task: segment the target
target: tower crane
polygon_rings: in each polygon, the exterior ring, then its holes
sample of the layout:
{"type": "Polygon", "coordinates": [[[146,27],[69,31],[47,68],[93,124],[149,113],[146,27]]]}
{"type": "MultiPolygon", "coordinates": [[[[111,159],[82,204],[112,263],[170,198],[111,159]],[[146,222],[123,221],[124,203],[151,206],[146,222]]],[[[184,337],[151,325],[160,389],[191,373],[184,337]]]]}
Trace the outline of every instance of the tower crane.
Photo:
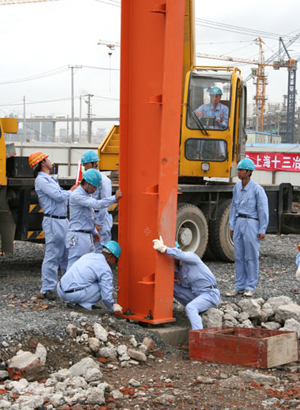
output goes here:
{"type": "MultiPolygon", "coordinates": [[[[287,141],[292,143],[294,142],[295,128],[295,118],[296,96],[296,77],[297,63],[300,58],[292,59],[288,51],[287,46],[283,41],[282,37],[279,38],[279,58],[281,54],[281,44],[288,58],[287,62],[280,58],[279,61],[273,61],[276,65],[275,69],[279,69],[283,67],[288,68],[288,82],[287,105],[287,128],[286,133],[287,137],[287,141]]],[[[300,34],[296,35],[296,40],[300,35],[300,34]]]]}
{"type": "Polygon", "coordinates": [[[97,44],[100,45],[105,45],[111,50],[115,50],[115,47],[120,47],[120,43],[116,42],[113,42],[105,40],[99,40],[97,44]]]}
{"type": "Polygon", "coordinates": [[[53,1],[59,1],[57,0],[0,0],[0,5],[11,5],[15,4],[32,3],[40,2],[53,1]]]}

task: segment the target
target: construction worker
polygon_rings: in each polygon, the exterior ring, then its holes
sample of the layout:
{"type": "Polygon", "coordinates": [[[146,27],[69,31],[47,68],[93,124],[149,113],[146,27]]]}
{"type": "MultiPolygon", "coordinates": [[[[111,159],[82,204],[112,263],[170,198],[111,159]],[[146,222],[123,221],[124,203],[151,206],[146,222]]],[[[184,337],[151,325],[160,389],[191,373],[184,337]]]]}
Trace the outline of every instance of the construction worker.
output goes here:
{"type": "MultiPolygon", "coordinates": [[[[111,240],[111,230],[113,225],[113,221],[112,216],[108,211],[108,207],[100,209],[94,209],[95,226],[97,230],[100,234],[100,241],[95,243],[95,252],[102,252],[103,244],[111,240]]],[[[112,187],[111,180],[103,173],[101,173],[102,180],[101,183],[101,188],[96,190],[92,195],[94,199],[103,199],[112,196],[112,187]]],[[[98,169],[98,162],[100,160],[97,154],[93,150],[89,150],[84,152],[81,159],[81,163],[86,171],[90,169],[98,169]]]]}
{"type": "Polygon", "coordinates": [[[296,258],[296,267],[297,265],[296,278],[298,280],[300,280],[300,244],[298,244],[298,252],[296,258]]]}
{"type": "Polygon", "coordinates": [[[114,303],[113,294],[113,276],[111,268],[118,260],[121,255],[121,249],[118,243],[114,241],[110,241],[103,245],[103,253],[90,253],[86,254],[76,261],[61,279],[57,286],[57,293],[63,300],[68,301],[72,306],[77,304],[89,310],[92,310],[92,306],[101,300],[110,311],[122,313],[122,307],[114,303]]]}
{"type": "Polygon", "coordinates": [[[40,293],[50,300],[55,299],[55,289],[57,282],[58,269],[60,265],[62,275],[66,271],[68,260],[68,252],[66,248],[65,241],[69,223],[67,216],[67,206],[70,194],[77,186],[74,186],[68,191],[63,190],[59,185],[56,179],[51,175],[53,172],[53,166],[49,159],[47,154],[38,151],[32,153],[29,157],[29,165],[34,170],[35,184],[35,190],[38,196],[40,206],[43,210],[43,219],[42,226],[45,238],[45,253],[41,271],[41,278],[42,284],[40,293]]]}
{"type": "Polygon", "coordinates": [[[229,220],[230,224],[230,234],[233,239],[234,245],[235,265],[236,271],[235,290],[225,295],[232,296],[239,294],[251,297],[257,287],[259,268],[259,249],[262,241],[265,237],[266,230],[268,225],[269,217],[268,200],[264,189],[250,179],[255,167],[254,162],[248,158],[244,158],[237,165],[239,181],[234,188],[229,220]]]}
{"type": "Polygon", "coordinates": [[[159,239],[152,240],[154,243],[153,248],[162,253],[169,255],[175,259],[175,274],[174,293],[174,298],[185,307],[185,310],[193,330],[203,329],[202,319],[199,313],[203,312],[213,307],[217,306],[220,302],[220,293],[217,287],[216,279],[210,270],[194,252],[184,252],[176,247],[170,248],[164,245],[162,237],[159,239]]]}
{"type": "Polygon", "coordinates": [[[228,108],[226,105],[219,103],[222,95],[222,90],[218,87],[213,87],[208,89],[210,96],[210,104],[204,104],[195,110],[196,115],[201,121],[201,117],[215,117],[215,124],[210,128],[219,129],[223,129],[227,128],[228,124],[228,108]]]}
{"type": "Polygon", "coordinates": [[[122,194],[121,190],[117,190],[115,195],[99,200],[94,199],[92,195],[96,190],[101,188],[101,175],[97,169],[88,169],[83,175],[80,185],[70,196],[69,206],[70,210],[70,223],[68,231],[66,245],[69,250],[67,271],[72,266],[75,261],[85,254],[95,251],[94,242],[100,241],[100,235],[95,226],[94,215],[94,209],[104,210],[109,206],[118,201],[122,194]]]}

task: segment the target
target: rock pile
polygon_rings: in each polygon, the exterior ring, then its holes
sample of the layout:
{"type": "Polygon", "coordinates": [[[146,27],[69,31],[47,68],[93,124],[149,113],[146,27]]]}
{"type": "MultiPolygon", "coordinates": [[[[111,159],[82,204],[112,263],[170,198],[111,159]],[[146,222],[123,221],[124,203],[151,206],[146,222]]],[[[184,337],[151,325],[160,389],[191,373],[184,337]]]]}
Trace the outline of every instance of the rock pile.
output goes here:
{"type": "MultiPolygon", "coordinates": [[[[79,328],[70,323],[66,328],[66,332],[79,344],[83,345],[88,356],[67,369],[61,369],[50,374],[45,366],[47,359],[47,350],[42,344],[38,344],[34,354],[30,352],[19,350],[16,355],[7,361],[7,370],[0,371],[0,409],[25,410],[40,408],[47,409],[56,409],[62,406],[69,408],[76,404],[83,405],[102,405],[110,398],[117,400],[128,394],[128,386],[116,387],[103,381],[103,371],[135,366],[153,360],[161,361],[163,356],[161,350],[155,348],[155,341],[146,336],[142,343],[138,343],[134,335],[124,335],[118,332],[110,330],[106,322],[102,327],[101,318],[91,326],[83,321],[83,327],[79,328]]],[[[128,385],[136,387],[140,385],[137,380],[131,379],[128,385]]],[[[8,342],[2,342],[2,348],[9,348],[8,342]]],[[[77,316],[75,311],[73,316],[77,316]]]]}
{"type": "Polygon", "coordinates": [[[243,298],[235,303],[221,303],[218,308],[211,308],[202,315],[203,324],[205,328],[225,326],[251,328],[260,327],[266,329],[275,330],[294,331],[298,332],[298,338],[300,338],[300,307],[287,296],[278,296],[265,300],[261,298],[255,299],[247,299],[243,298]]]}

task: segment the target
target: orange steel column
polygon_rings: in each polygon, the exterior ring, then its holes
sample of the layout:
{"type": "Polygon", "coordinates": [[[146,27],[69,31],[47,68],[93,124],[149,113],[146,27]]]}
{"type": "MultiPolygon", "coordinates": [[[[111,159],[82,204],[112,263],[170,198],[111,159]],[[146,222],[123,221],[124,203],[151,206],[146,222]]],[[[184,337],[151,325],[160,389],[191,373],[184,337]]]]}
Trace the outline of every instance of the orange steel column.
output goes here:
{"type": "Polygon", "coordinates": [[[185,0],[168,0],[164,2],[157,0],[122,0],[121,19],[121,91],[120,114],[120,187],[124,194],[119,203],[119,242],[122,248],[122,255],[119,262],[119,290],[118,301],[124,309],[123,316],[136,320],[155,324],[174,321],[172,316],[173,306],[174,260],[153,250],[153,240],[161,234],[166,245],[173,247],[175,242],[179,149],[184,28],[185,0]]]}

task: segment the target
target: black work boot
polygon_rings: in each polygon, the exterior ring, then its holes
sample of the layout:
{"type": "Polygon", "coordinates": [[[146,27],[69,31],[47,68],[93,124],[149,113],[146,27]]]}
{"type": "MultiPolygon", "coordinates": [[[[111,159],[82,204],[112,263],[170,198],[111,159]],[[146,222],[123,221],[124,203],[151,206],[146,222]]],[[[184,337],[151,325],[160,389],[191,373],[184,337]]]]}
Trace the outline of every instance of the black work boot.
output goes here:
{"type": "Polygon", "coordinates": [[[48,299],[49,300],[55,300],[56,298],[55,292],[51,290],[47,290],[44,295],[44,297],[48,299]]]}

